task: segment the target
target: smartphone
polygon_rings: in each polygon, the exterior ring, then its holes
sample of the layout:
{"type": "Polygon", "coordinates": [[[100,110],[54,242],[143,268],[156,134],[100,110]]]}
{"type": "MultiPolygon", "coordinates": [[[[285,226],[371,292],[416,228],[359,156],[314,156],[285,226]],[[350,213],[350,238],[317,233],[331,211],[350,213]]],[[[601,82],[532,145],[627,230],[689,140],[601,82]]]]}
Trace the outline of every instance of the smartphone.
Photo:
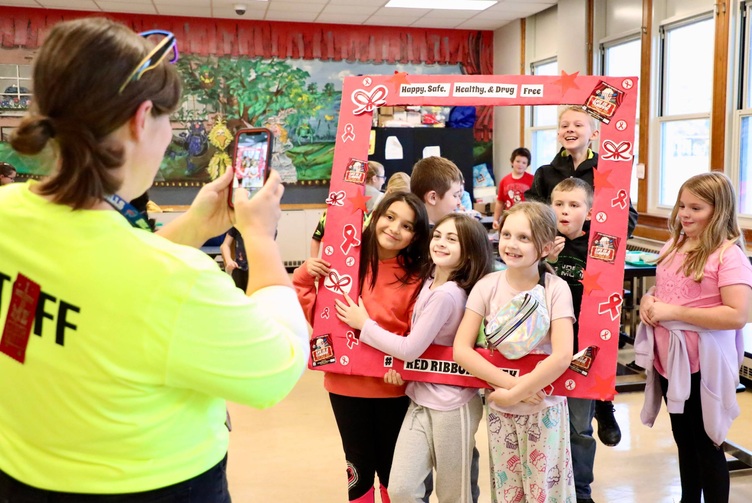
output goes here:
{"type": "Polygon", "coordinates": [[[241,187],[245,189],[251,197],[262,188],[268,177],[271,166],[273,139],[271,131],[265,128],[240,129],[236,134],[233,161],[233,168],[234,174],[228,201],[229,207],[234,207],[235,188],[241,187]]]}

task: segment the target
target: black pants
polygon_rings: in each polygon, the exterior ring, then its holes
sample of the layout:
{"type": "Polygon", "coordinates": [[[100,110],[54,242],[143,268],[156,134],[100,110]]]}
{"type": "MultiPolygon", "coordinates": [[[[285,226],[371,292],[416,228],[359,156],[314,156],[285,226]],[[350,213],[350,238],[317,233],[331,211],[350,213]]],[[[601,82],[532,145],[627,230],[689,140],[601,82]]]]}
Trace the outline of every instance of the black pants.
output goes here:
{"type": "MultiPolygon", "coordinates": [[[[705,503],[728,503],[730,482],[727,462],[722,448],[715,446],[705,431],[700,400],[700,371],[691,375],[691,391],[682,414],[670,414],[673,435],[678,448],[678,455],[682,492],[681,503],[700,503],[703,494],[705,503]]],[[[659,375],[664,401],[667,393],[668,381],[659,375]]]]}
{"type": "Polygon", "coordinates": [[[231,276],[234,281],[236,286],[245,292],[246,291],[249,277],[249,273],[248,269],[244,270],[237,268],[232,271],[231,276]]]}
{"type": "Polygon", "coordinates": [[[0,470],[0,503],[230,503],[231,500],[227,485],[226,472],[227,456],[222,461],[207,471],[191,479],[169,486],[158,489],[142,492],[126,494],[99,495],[55,492],[32,487],[14,479],[0,470]]]}
{"type": "Polygon", "coordinates": [[[410,401],[409,397],[389,398],[368,398],[350,397],[329,393],[330,400],[340,434],[347,463],[348,487],[349,501],[354,500],[364,495],[373,487],[376,473],[382,486],[388,487],[393,455],[398,435],[410,401]]]}

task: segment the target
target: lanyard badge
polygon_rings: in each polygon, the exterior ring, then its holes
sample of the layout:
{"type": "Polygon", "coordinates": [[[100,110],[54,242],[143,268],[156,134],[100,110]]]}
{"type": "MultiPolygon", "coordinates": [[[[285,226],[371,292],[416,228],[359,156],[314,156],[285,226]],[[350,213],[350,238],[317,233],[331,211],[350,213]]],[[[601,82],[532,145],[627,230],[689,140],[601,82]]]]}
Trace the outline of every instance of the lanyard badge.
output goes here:
{"type": "Polygon", "coordinates": [[[104,200],[110,204],[117,211],[126,218],[131,225],[136,228],[140,228],[151,232],[151,228],[142,214],[132,205],[116,194],[105,196],[104,200]]]}

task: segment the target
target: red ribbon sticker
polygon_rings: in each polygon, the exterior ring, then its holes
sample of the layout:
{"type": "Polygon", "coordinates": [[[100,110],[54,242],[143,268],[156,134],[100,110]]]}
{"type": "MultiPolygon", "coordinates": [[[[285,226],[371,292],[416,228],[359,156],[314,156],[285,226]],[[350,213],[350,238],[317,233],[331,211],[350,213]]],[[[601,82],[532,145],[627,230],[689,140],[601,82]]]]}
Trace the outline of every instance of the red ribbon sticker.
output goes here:
{"type": "Polygon", "coordinates": [[[329,307],[325,307],[322,312],[321,314],[321,318],[326,319],[330,318],[329,317],[329,307]]]}
{"type": "Polygon", "coordinates": [[[625,141],[618,144],[610,140],[606,139],[601,143],[601,159],[605,160],[622,161],[627,161],[632,159],[632,154],[629,153],[631,146],[631,142],[625,141]]]}
{"type": "Polygon", "coordinates": [[[344,132],[341,137],[343,141],[344,142],[351,141],[355,140],[356,137],[353,124],[349,123],[347,123],[344,128],[344,132]]]}
{"type": "Polygon", "coordinates": [[[348,348],[352,350],[355,345],[359,345],[359,339],[355,337],[355,335],[352,331],[348,331],[346,334],[347,344],[348,348]]]}
{"type": "Polygon", "coordinates": [[[383,85],[378,85],[370,93],[361,89],[355,90],[352,94],[351,98],[354,104],[359,106],[352,112],[355,116],[366,112],[371,112],[377,107],[386,103],[385,99],[388,93],[387,88],[383,85]]]}
{"type": "Polygon", "coordinates": [[[622,302],[623,300],[620,294],[614,293],[609,296],[609,301],[598,304],[598,314],[609,314],[612,320],[616,320],[620,315],[622,302]]]}
{"type": "Polygon", "coordinates": [[[611,200],[611,206],[614,207],[618,206],[624,210],[628,205],[628,194],[625,189],[620,189],[617,193],[617,197],[611,200]]]}
{"type": "Polygon", "coordinates": [[[348,255],[352,247],[360,246],[361,242],[357,237],[357,229],[351,224],[346,224],[343,229],[343,236],[344,240],[340,247],[342,251],[345,255],[348,255]]]}

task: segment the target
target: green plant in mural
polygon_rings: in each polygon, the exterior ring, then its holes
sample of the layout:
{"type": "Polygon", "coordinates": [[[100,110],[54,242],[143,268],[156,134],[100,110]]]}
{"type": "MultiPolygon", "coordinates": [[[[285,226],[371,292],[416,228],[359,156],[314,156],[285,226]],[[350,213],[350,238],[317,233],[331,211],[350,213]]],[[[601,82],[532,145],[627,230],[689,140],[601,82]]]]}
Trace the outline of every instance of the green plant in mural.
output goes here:
{"type": "Polygon", "coordinates": [[[184,100],[189,103],[196,101],[203,109],[200,113],[183,107],[178,114],[178,119],[185,121],[205,120],[210,114],[218,114],[223,117],[231,128],[267,126],[275,133],[275,141],[281,149],[274,148],[278,163],[275,167],[281,171],[284,180],[287,167],[287,181],[326,179],[329,175],[332,158],[322,160],[319,155],[314,162],[293,152],[301,146],[323,140],[327,144],[314,150],[331,153],[333,137],[331,123],[327,134],[321,130],[322,117],[333,118],[339,105],[340,95],[331,83],[326,83],[320,91],[316,83],[308,81],[311,75],[306,71],[295,67],[283,60],[275,60],[220,57],[204,57],[187,55],[178,62],[178,68],[184,78],[184,100]],[[322,164],[329,165],[322,170],[322,164]]]}

